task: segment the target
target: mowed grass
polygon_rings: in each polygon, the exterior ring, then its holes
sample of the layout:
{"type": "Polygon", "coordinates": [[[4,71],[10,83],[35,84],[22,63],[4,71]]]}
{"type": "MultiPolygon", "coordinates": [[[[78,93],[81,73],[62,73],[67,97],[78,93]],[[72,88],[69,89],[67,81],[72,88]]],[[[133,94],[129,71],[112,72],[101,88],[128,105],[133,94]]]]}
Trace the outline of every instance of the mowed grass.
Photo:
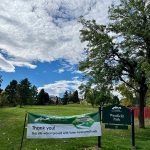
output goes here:
{"type": "MultiPolygon", "coordinates": [[[[62,116],[67,115],[74,115],[91,112],[94,112],[98,110],[97,108],[93,108],[89,106],[85,106],[81,105],[77,104],[79,105],[51,106],[27,106],[23,108],[16,107],[12,108],[0,108],[0,150],[18,150],[20,149],[20,145],[23,127],[24,121],[25,112],[31,112],[41,114],[54,115],[58,115],[62,116]]],[[[60,139],[26,139],[26,129],[24,139],[22,150],[91,150],[95,150],[97,145],[97,137],[80,138],[60,139]]],[[[105,150],[131,150],[131,127],[127,130],[117,130],[105,129],[103,124],[102,127],[102,149],[105,150]]],[[[146,120],[146,129],[140,129],[138,128],[137,119],[136,121],[135,133],[136,139],[136,149],[143,150],[150,150],[150,120],[146,120]]]]}

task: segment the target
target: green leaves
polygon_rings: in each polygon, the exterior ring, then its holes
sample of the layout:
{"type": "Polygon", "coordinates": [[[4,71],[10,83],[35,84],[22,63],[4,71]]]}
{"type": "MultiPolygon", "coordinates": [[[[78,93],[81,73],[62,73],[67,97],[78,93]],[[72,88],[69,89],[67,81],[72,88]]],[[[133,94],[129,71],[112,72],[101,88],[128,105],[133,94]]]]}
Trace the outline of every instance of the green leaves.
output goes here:
{"type": "MultiPolygon", "coordinates": [[[[130,78],[139,84],[147,78],[149,81],[148,76],[149,72],[144,69],[146,64],[141,65],[141,59],[143,59],[149,63],[150,61],[150,35],[149,37],[150,29],[150,19],[149,15],[150,13],[149,4],[146,3],[146,1],[136,0],[121,0],[118,5],[114,5],[109,9],[109,13],[110,23],[106,26],[97,24],[95,20],[90,21],[82,18],[81,23],[83,24],[83,28],[84,29],[80,30],[81,36],[81,42],[87,42],[87,47],[86,52],[87,56],[85,60],[80,63],[79,69],[84,72],[90,83],[97,86],[97,88],[105,87],[110,88],[114,81],[114,80],[118,81],[123,79],[121,78],[130,78]]],[[[145,84],[149,82],[147,81],[145,84]]]]}

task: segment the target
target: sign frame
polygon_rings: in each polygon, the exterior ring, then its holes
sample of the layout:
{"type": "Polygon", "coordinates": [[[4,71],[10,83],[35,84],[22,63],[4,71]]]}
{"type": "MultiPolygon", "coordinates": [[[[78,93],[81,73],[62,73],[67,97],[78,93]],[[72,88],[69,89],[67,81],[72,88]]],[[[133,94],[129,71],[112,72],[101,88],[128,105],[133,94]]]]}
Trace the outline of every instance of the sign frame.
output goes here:
{"type": "Polygon", "coordinates": [[[130,109],[126,108],[125,106],[117,105],[111,105],[109,106],[103,107],[102,118],[102,123],[110,124],[114,124],[127,125],[131,125],[131,113],[130,109]]]}

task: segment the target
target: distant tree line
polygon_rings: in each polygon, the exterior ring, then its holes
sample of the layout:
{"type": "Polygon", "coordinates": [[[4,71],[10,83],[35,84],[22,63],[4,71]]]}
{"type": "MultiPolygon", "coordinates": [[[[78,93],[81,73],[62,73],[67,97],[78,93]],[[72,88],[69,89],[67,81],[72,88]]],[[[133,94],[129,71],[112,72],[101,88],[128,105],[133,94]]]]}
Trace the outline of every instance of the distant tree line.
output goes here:
{"type": "MultiPolygon", "coordinates": [[[[12,80],[6,87],[4,90],[0,88],[0,107],[5,106],[14,106],[20,105],[20,107],[24,106],[25,105],[44,105],[57,104],[55,105],[62,104],[75,103],[79,103],[78,91],[72,92],[74,93],[70,92],[68,93],[67,91],[65,92],[63,98],[60,98],[56,96],[49,96],[49,94],[43,89],[41,89],[38,93],[38,90],[36,86],[31,84],[29,80],[26,78],[18,82],[16,80],[12,80]]],[[[0,78],[0,84],[2,81],[1,76],[0,78]]]]}
{"type": "Polygon", "coordinates": [[[65,105],[69,103],[80,103],[78,92],[77,90],[73,92],[69,91],[71,92],[65,91],[64,95],[62,99],[63,105],[65,105]]]}

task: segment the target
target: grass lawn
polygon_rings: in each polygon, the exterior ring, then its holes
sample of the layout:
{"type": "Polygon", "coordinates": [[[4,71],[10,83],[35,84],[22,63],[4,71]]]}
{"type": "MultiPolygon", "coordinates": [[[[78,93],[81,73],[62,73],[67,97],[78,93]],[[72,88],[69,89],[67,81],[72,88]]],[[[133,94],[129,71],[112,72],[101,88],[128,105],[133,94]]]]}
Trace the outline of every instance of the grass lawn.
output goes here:
{"type": "MultiPolygon", "coordinates": [[[[23,108],[16,107],[12,108],[0,108],[0,150],[19,150],[20,146],[21,137],[23,128],[24,118],[25,112],[31,112],[41,114],[54,115],[58,115],[62,116],[67,115],[73,115],[97,111],[97,109],[89,106],[77,105],[68,105],[64,106],[27,106],[23,108]]],[[[44,140],[38,139],[29,139],[31,140],[26,139],[26,130],[25,132],[24,141],[22,150],[90,150],[88,149],[94,150],[97,145],[97,137],[80,138],[60,139],[48,139],[44,140]]],[[[102,149],[105,150],[131,150],[131,131],[130,126],[128,130],[117,130],[105,129],[103,124],[102,127],[102,149]]],[[[136,125],[135,131],[136,141],[136,145],[137,149],[142,150],[150,150],[150,120],[146,120],[146,129],[140,129],[138,128],[137,119],[135,123],[136,125]]]]}

